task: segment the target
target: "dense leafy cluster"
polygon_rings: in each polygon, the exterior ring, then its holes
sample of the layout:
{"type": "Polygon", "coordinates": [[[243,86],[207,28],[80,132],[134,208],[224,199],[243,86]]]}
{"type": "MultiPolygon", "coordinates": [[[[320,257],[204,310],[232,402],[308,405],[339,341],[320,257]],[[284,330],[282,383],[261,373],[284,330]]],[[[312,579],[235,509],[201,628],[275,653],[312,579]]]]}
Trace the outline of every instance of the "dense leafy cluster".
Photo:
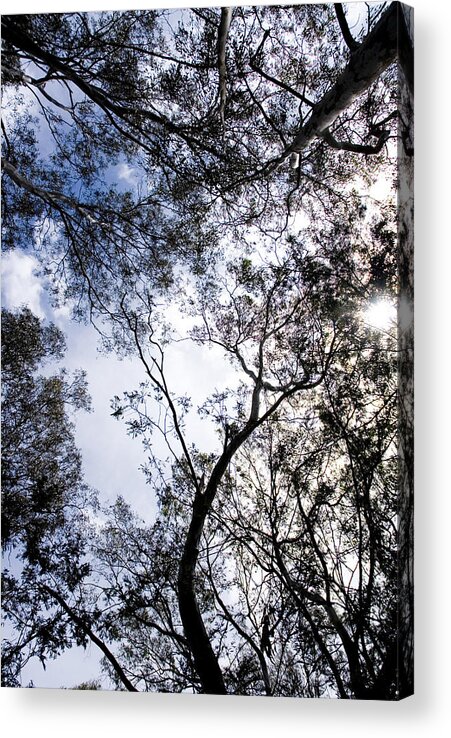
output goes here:
{"type": "Polygon", "coordinates": [[[26,308],[17,314],[2,310],[2,544],[5,551],[3,603],[4,614],[23,627],[29,618],[32,622],[31,632],[17,630],[17,639],[4,639],[3,665],[7,684],[17,684],[17,672],[27,662],[29,643],[33,643],[32,651],[44,661],[48,654],[57,654],[69,641],[59,617],[53,616],[50,622],[39,612],[45,601],[45,585],[55,581],[72,590],[89,570],[84,554],[84,517],[87,504],[94,504],[93,495],[83,481],[80,455],[75,445],[73,424],[69,418],[69,409],[90,410],[84,371],[79,371],[70,378],[65,370],[46,376],[36,374],[44,363],[61,359],[65,349],[64,337],[54,325],[43,326],[34,314],[26,308]]]}

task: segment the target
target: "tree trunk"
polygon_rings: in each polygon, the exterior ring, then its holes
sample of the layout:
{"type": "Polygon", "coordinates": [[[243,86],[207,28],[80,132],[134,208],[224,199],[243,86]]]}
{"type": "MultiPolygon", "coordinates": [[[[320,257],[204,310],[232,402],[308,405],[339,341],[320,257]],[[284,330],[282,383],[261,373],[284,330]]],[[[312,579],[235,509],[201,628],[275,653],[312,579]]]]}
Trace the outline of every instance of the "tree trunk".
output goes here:
{"type": "Polygon", "coordinates": [[[216,656],[212,648],[198,605],[194,585],[194,575],[199,553],[199,544],[206,517],[211,506],[203,496],[197,495],[194,501],[192,517],[179,567],[178,584],[178,597],[180,614],[186,638],[193,656],[194,664],[202,684],[203,691],[210,694],[226,694],[226,689],[220,667],[216,656]]]}
{"type": "Polygon", "coordinates": [[[227,693],[219,663],[215,655],[200,612],[195,591],[194,581],[195,569],[198,560],[200,540],[206,519],[217,493],[218,487],[225,472],[231,460],[238,449],[254,430],[258,423],[248,422],[241,431],[230,442],[217,461],[203,494],[197,492],[193,504],[193,511],[179,567],[178,582],[178,597],[180,614],[186,638],[193,656],[194,664],[201,681],[204,692],[214,694],[223,694],[227,693]]]}
{"type": "Polygon", "coordinates": [[[319,135],[330,127],[341,113],[345,111],[395,60],[399,54],[402,63],[407,65],[409,58],[408,50],[409,46],[401,3],[393,2],[385,12],[372,30],[351,55],[347,65],[333,86],[314,107],[307,122],[284,153],[284,159],[293,152],[300,153],[319,135]]]}
{"type": "MultiPolygon", "coordinates": [[[[412,53],[400,67],[399,80],[398,191],[398,260],[399,294],[398,319],[399,377],[399,431],[398,435],[399,475],[398,598],[398,695],[400,699],[413,694],[413,536],[414,448],[414,241],[413,156],[413,77],[409,76],[413,67],[412,53]]],[[[403,6],[400,13],[405,13],[406,26],[413,36],[413,9],[403,6]]]]}

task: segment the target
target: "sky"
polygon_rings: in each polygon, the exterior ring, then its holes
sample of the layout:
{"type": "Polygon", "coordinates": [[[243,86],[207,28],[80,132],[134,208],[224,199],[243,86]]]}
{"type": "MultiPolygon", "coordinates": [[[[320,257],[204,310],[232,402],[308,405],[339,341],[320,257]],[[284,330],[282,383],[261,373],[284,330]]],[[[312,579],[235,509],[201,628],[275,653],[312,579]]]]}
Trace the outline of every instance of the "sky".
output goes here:
{"type": "MultiPolygon", "coordinates": [[[[81,452],[85,481],[99,492],[100,501],[105,505],[112,504],[118,495],[123,496],[137,515],[149,523],[154,519],[156,511],[154,494],[140,468],[146,459],[140,440],[128,437],[124,421],[112,417],[111,399],[137,387],[145,378],[142,365],[130,359],[119,359],[112,353],[106,355],[99,351],[97,333],[92,326],[74,322],[67,306],[55,309],[50,302],[45,282],[39,275],[39,265],[35,257],[30,254],[17,250],[3,255],[1,264],[2,284],[2,307],[15,311],[26,305],[41,320],[54,322],[66,336],[67,351],[60,364],[72,372],[80,367],[87,372],[88,390],[92,399],[92,412],[78,411],[74,417],[76,445],[81,452]]],[[[235,375],[233,370],[218,348],[197,347],[188,342],[180,342],[169,348],[167,358],[167,381],[175,394],[190,394],[194,405],[202,404],[210,393],[229,386],[235,375]]],[[[99,675],[99,652],[94,645],[85,650],[81,648],[73,648],[54,661],[49,661],[44,671],[38,659],[33,659],[22,672],[22,683],[24,687],[31,681],[39,687],[69,687],[94,678],[99,675]]],[[[198,444],[202,451],[212,451],[217,437],[195,413],[187,421],[187,440],[198,444]]],[[[162,441],[156,435],[153,448],[158,458],[164,458],[167,453],[162,441]]],[[[55,368],[49,365],[49,372],[55,368]]]]}
{"type": "MultiPolygon", "coordinates": [[[[98,352],[98,335],[91,326],[73,322],[70,316],[70,305],[54,308],[50,302],[45,283],[38,273],[39,264],[33,255],[18,250],[5,254],[2,260],[2,305],[14,311],[25,305],[41,319],[55,323],[66,334],[67,352],[61,364],[71,371],[81,368],[87,371],[88,389],[92,399],[92,413],[78,412],[75,419],[75,439],[82,456],[85,481],[99,491],[100,499],[104,504],[112,504],[118,495],[123,495],[138,515],[149,522],[155,517],[156,505],[152,490],[139,467],[145,460],[140,440],[127,436],[125,422],[112,417],[111,399],[137,387],[146,378],[142,366],[136,361],[98,352]]],[[[194,404],[202,404],[213,391],[223,389],[233,382],[234,372],[218,348],[195,347],[186,341],[171,346],[167,355],[168,383],[175,394],[189,394],[194,404]]],[[[68,686],[95,677],[98,661],[96,648],[92,647],[86,653],[81,649],[75,649],[49,665],[45,674],[38,662],[34,662],[24,671],[23,684],[32,679],[37,686],[68,686]]],[[[187,437],[189,442],[198,443],[202,451],[214,450],[215,436],[194,413],[187,422],[187,437]]],[[[134,180],[134,171],[124,163],[119,162],[110,172],[111,177],[129,186],[134,180]]],[[[372,305],[364,318],[377,328],[384,326],[387,305],[372,305]]],[[[44,125],[39,136],[40,150],[50,150],[51,145],[44,125]]],[[[167,454],[161,441],[155,438],[155,453],[160,458],[167,454]]],[[[295,226],[303,226],[302,214],[297,213],[295,226]]],[[[374,196],[381,194],[385,184],[381,182],[381,192],[375,192],[374,196]]],[[[177,326],[177,316],[173,314],[174,321],[177,326]]],[[[354,12],[356,25],[358,13],[354,12]]]]}
{"type": "MultiPolygon", "coordinates": [[[[119,360],[113,353],[106,356],[98,351],[98,336],[92,326],[73,322],[67,309],[54,309],[49,302],[45,284],[38,275],[38,263],[34,257],[19,251],[4,254],[2,261],[2,306],[11,310],[26,306],[41,319],[55,323],[66,335],[67,351],[61,364],[71,371],[80,368],[87,370],[88,389],[92,399],[92,413],[78,412],[75,419],[75,439],[82,456],[85,481],[100,492],[100,500],[105,504],[112,503],[119,494],[129,502],[136,513],[149,523],[153,520],[156,510],[154,495],[139,467],[146,460],[140,441],[127,436],[125,423],[111,416],[111,398],[138,386],[145,378],[141,364],[129,359],[119,360]]],[[[183,342],[174,345],[168,358],[168,383],[176,393],[183,394],[192,389],[191,395],[194,403],[202,403],[210,392],[226,387],[234,373],[218,349],[212,350],[183,342]]],[[[32,680],[36,686],[71,686],[96,676],[98,659],[96,646],[92,646],[87,652],[80,648],[73,649],[55,662],[49,662],[45,673],[38,661],[34,660],[23,672],[23,685],[32,680]]],[[[198,443],[203,451],[213,450],[215,439],[214,433],[206,433],[205,422],[194,416],[187,425],[187,436],[190,442],[198,443]]],[[[161,457],[165,452],[163,445],[155,438],[156,453],[161,457]]]]}
{"type": "MultiPolygon", "coordinates": [[[[449,415],[451,386],[449,380],[449,341],[443,339],[449,334],[449,275],[451,271],[451,251],[449,247],[449,169],[448,116],[444,114],[443,91],[448,83],[449,65],[449,25],[451,10],[450,0],[412,0],[415,6],[418,59],[416,85],[422,101],[417,110],[417,138],[418,142],[416,223],[418,244],[416,292],[417,309],[416,323],[418,395],[416,404],[417,420],[417,474],[419,494],[417,501],[417,620],[417,696],[399,704],[278,700],[175,696],[171,695],[135,696],[61,692],[57,695],[17,690],[0,689],[3,725],[13,724],[17,736],[60,736],[63,728],[68,737],[99,733],[114,737],[124,735],[124,730],[169,735],[173,732],[202,738],[214,732],[219,737],[248,732],[265,738],[274,735],[274,731],[297,732],[301,723],[304,731],[341,738],[357,738],[364,731],[368,738],[396,735],[400,738],[418,738],[426,733],[445,736],[449,717],[449,664],[451,645],[442,635],[449,628],[450,588],[442,585],[449,577],[449,521],[451,513],[451,497],[447,492],[449,477],[449,415]]],[[[41,0],[38,8],[52,11],[88,7],[91,3],[72,0],[41,0]]],[[[38,7],[35,0],[4,0],[2,12],[34,11],[38,7]]],[[[96,0],[96,8],[150,6],[143,0],[96,0]]]]}

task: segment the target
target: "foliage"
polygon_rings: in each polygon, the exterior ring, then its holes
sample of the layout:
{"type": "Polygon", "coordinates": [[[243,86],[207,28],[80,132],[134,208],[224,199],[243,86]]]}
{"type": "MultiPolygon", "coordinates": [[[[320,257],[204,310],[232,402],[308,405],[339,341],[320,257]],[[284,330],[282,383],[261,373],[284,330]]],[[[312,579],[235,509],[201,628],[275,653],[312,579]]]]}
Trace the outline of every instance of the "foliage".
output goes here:
{"type": "Polygon", "coordinates": [[[84,371],[77,372],[71,380],[64,370],[49,376],[37,376],[36,371],[44,362],[62,358],[65,347],[63,335],[54,325],[41,326],[38,318],[26,308],[17,314],[2,310],[2,368],[3,372],[2,393],[3,418],[2,433],[2,525],[3,545],[8,547],[20,544],[25,546],[27,559],[35,563],[42,555],[42,538],[63,523],[65,507],[70,503],[76,504],[77,490],[82,488],[81,458],[74,445],[73,426],[67,415],[67,408],[90,410],[84,371]]]}
{"type": "Polygon", "coordinates": [[[398,658],[398,602],[397,337],[393,324],[379,330],[367,324],[367,308],[381,298],[392,305],[405,286],[397,265],[395,208],[396,144],[409,156],[410,121],[398,111],[398,52],[408,87],[409,73],[405,60],[406,26],[398,3],[368,6],[353,26],[342,4],[270,7],[7,16],[2,19],[7,110],[4,126],[4,241],[6,248],[36,249],[56,300],[70,304],[75,318],[93,321],[107,350],[132,355],[143,371],[143,382],[112,400],[113,414],[143,446],[144,469],[159,509],[151,524],[139,521],[125,495],[91,516],[81,513],[87,495],[66,406],[88,409],[84,375],[35,376],[43,359],[62,357],[63,339],[54,327],[43,327],[28,310],[4,318],[5,466],[4,543],[15,555],[17,572],[5,572],[4,603],[14,631],[6,647],[6,683],[19,684],[21,668],[32,654],[44,661],[74,644],[94,643],[103,653],[102,671],[116,689],[380,699],[396,699],[405,676],[398,658]],[[200,361],[214,354],[229,365],[228,380],[210,394],[172,389],[181,345],[200,361]],[[203,434],[191,434],[197,422],[203,434]]]}
{"type": "Polygon", "coordinates": [[[68,408],[90,410],[84,371],[76,372],[71,379],[64,369],[53,375],[38,375],[37,371],[44,363],[61,359],[65,349],[64,336],[54,325],[43,326],[35,315],[25,307],[16,314],[2,309],[2,545],[5,550],[5,563],[8,551],[14,557],[9,568],[3,569],[3,612],[22,632],[18,642],[12,646],[6,641],[3,653],[3,664],[6,683],[16,683],[16,672],[23,664],[23,649],[39,655],[43,662],[48,655],[54,655],[70,643],[58,618],[53,613],[49,623],[41,609],[44,605],[40,583],[59,578],[72,590],[87,572],[87,564],[82,559],[83,550],[80,526],[91,493],[83,481],[80,455],[75,446],[73,425],[68,415],[68,408]]]}

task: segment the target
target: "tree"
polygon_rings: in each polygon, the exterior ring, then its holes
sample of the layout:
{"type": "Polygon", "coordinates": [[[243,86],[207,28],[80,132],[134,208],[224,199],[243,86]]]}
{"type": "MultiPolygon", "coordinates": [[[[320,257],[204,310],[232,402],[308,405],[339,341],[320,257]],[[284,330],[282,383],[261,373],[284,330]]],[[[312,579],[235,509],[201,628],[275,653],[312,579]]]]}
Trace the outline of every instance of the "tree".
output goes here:
{"type": "Polygon", "coordinates": [[[142,270],[158,285],[167,283],[174,260],[187,259],[196,266],[207,242],[210,259],[216,242],[211,227],[206,233],[200,224],[208,222],[221,231],[230,224],[263,227],[269,217],[272,230],[286,227],[286,217],[300,206],[305,210],[332,209],[343,196],[340,190],[366,156],[365,177],[378,170],[380,155],[390,138],[394,138],[399,120],[393,92],[397,44],[409,45],[398,3],[374,7],[352,43],[343,10],[334,13],[332,6],[298,6],[283,8],[236,8],[226,33],[218,10],[185,12],[177,29],[166,23],[166,11],[9,17],[2,18],[6,66],[17,90],[29,91],[41,111],[42,122],[55,144],[49,167],[36,156],[33,129],[25,115],[15,118],[11,132],[5,130],[5,233],[23,233],[24,212],[45,231],[49,217],[55,225],[45,241],[55,256],[54,272],[63,284],[72,284],[69,296],[81,295],[102,312],[113,308],[105,298],[107,280],[119,281],[127,292],[142,270]],[[122,160],[145,175],[136,192],[118,193],[108,185],[110,166],[122,160]],[[174,243],[174,235],[188,219],[190,227],[184,230],[188,251],[174,243]],[[302,154],[302,164],[291,172],[284,163],[292,153],[302,154]],[[281,80],[271,72],[274,67],[285,70],[281,80]],[[26,66],[27,72],[17,72],[17,58],[26,66]],[[223,76],[226,53],[227,81],[223,76]]]}
{"type": "MultiPolygon", "coordinates": [[[[313,407],[294,406],[285,421],[271,425],[255,439],[256,448],[245,449],[237,460],[233,494],[216,515],[216,526],[223,529],[226,545],[246,546],[246,556],[236,555],[234,560],[261,573],[253,578],[266,584],[257,586],[253,597],[261,600],[259,610],[271,608],[273,625],[276,632],[271,666],[290,657],[280,646],[287,620],[305,641],[300,650],[304,655],[314,648],[313,674],[323,680],[321,695],[331,689],[343,698],[389,699],[395,697],[399,679],[398,649],[396,627],[398,564],[396,554],[396,526],[393,517],[397,492],[396,427],[395,423],[396,389],[391,368],[396,352],[393,337],[390,348],[375,345],[363,360],[352,357],[352,373],[348,364],[331,371],[313,407]],[[280,588],[285,592],[286,604],[281,608],[280,588]],[[290,416],[297,417],[296,426],[290,416]]],[[[272,671],[273,688],[279,693],[280,683],[272,671]]]]}
{"type": "Polygon", "coordinates": [[[17,672],[32,653],[39,653],[44,661],[45,652],[61,648],[60,638],[67,643],[57,617],[52,623],[59,635],[52,634],[49,627],[43,625],[42,600],[39,590],[43,581],[50,583],[54,578],[72,587],[87,569],[82,557],[81,527],[85,508],[92,496],[83,480],[80,455],[75,446],[73,425],[67,413],[68,408],[90,410],[84,372],[79,371],[71,379],[64,370],[50,376],[40,376],[35,373],[46,362],[61,359],[65,349],[64,336],[54,325],[43,326],[35,315],[25,308],[16,314],[2,309],[2,545],[6,555],[11,551],[14,557],[10,570],[3,567],[3,608],[6,619],[18,627],[19,639],[13,644],[6,641],[3,652],[4,677],[6,684],[16,684],[17,672]]]}
{"type": "MultiPolygon", "coordinates": [[[[50,614],[39,625],[52,637],[41,648],[42,657],[74,642],[94,642],[104,654],[104,668],[117,689],[394,699],[409,691],[411,656],[406,652],[399,669],[397,531],[393,521],[398,510],[396,464],[397,371],[395,338],[365,326],[366,308],[379,299],[393,303],[399,294],[410,304],[411,229],[406,206],[402,268],[397,263],[394,190],[380,203],[370,189],[398,176],[395,145],[411,161],[411,43],[405,13],[399,2],[372,6],[351,32],[347,7],[336,5],[183,10],[176,22],[166,10],[3,17],[2,22],[10,115],[4,124],[4,225],[7,247],[37,248],[58,299],[71,301],[75,316],[93,321],[109,350],[128,353],[140,363],[144,382],[113,401],[113,415],[144,443],[147,476],[159,502],[159,515],[151,526],[138,521],[124,498],[106,509],[101,526],[80,525],[73,559],[87,564],[71,587],[60,556],[50,579],[42,579],[26,609],[53,602],[50,614]],[[231,380],[197,405],[171,388],[171,363],[181,342],[195,351],[215,350],[231,363],[231,380]],[[52,154],[44,162],[26,103],[31,100],[52,154]],[[190,439],[189,427],[197,412],[206,434],[204,443],[190,439]],[[113,171],[126,166],[127,188],[113,184],[113,171]]],[[[410,377],[408,362],[401,359],[400,375],[410,377]]],[[[407,480],[411,437],[405,438],[407,480]]],[[[48,532],[56,540],[67,523],[48,532]]],[[[402,338],[409,352],[409,328],[402,338]]],[[[405,644],[411,631],[406,618],[405,644]]],[[[405,494],[405,513],[412,504],[405,494]]]]}
{"type": "Polygon", "coordinates": [[[67,408],[90,410],[84,372],[77,372],[71,381],[65,371],[49,376],[36,376],[36,370],[46,361],[61,359],[65,348],[64,337],[54,325],[41,326],[39,319],[26,308],[17,314],[2,310],[2,368],[3,372],[2,395],[3,417],[2,470],[2,519],[3,545],[7,547],[20,543],[24,545],[30,560],[39,562],[41,537],[60,525],[64,516],[64,509],[72,499],[75,506],[77,497],[83,489],[80,456],[74,445],[73,427],[67,415],[67,408]]]}

